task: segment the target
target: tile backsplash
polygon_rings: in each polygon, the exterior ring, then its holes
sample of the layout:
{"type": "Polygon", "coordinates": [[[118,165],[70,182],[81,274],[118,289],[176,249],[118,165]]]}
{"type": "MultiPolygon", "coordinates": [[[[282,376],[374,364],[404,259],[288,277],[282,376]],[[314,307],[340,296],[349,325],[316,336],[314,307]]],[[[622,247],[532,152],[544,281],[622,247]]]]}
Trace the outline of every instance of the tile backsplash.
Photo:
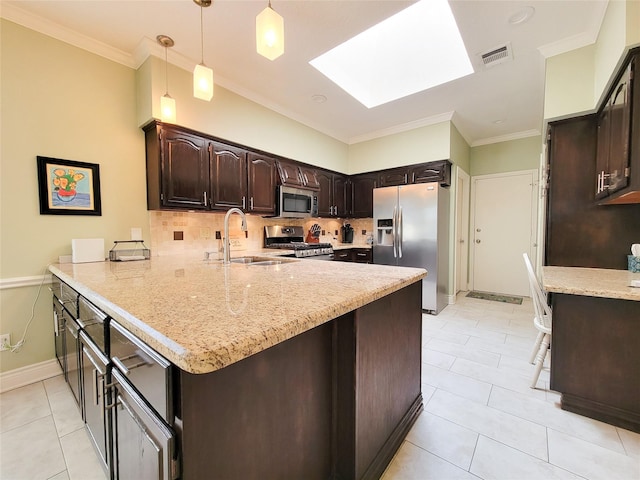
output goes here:
{"type": "MultiPolygon", "coordinates": [[[[223,236],[225,212],[190,212],[148,211],[151,237],[151,255],[158,256],[181,253],[215,251],[219,248],[220,240],[216,240],[216,230],[223,236]],[[181,236],[183,240],[174,240],[181,236]]],[[[246,235],[240,228],[241,223],[239,215],[234,214],[230,219],[230,237],[232,241],[232,250],[258,250],[264,247],[264,225],[294,225],[303,226],[306,234],[313,224],[319,224],[322,230],[319,241],[335,244],[341,243],[341,227],[348,222],[354,229],[353,245],[367,245],[367,235],[372,233],[373,222],[372,218],[360,219],[329,219],[321,218],[299,219],[273,219],[247,214],[248,231],[246,235]]]]}

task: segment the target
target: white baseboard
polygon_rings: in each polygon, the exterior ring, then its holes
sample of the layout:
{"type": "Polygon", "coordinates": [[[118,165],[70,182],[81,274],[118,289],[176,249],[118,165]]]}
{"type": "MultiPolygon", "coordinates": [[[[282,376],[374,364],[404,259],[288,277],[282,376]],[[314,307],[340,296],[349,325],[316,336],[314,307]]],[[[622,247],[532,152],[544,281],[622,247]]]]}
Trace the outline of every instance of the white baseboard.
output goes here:
{"type": "Polygon", "coordinates": [[[0,373],[0,394],[8,391],[62,374],[62,371],[56,358],[50,360],[12,370],[6,372],[0,373]]]}
{"type": "Polygon", "coordinates": [[[455,294],[453,295],[449,295],[447,296],[448,304],[451,305],[456,303],[456,296],[455,294]]]}

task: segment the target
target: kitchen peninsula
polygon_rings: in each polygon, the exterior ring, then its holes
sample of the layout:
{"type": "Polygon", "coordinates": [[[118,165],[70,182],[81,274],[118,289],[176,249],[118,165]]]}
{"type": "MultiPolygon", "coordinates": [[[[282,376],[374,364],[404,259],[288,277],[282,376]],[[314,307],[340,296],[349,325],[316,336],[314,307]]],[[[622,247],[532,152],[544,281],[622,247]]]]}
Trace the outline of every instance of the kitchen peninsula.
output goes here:
{"type": "Polygon", "coordinates": [[[630,287],[631,280],[640,280],[640,274],[622,270],[590,268],[543,266],[543,288],[551,293],[553,314],[551,353],[551,389],[562,393],[561,408],[632,430],[640,433],[640,332],[640,288],[630,287]]]}
{"type": "MultiPolygon", "coordinates": [[[[292,259],[276,265],[255,265],[203,260],[201,256],[175,255],[138,262],[110,262],[51,265],[51,273],[122,327],[169,361],[171,416],[165,419],[171,433],[175,433],[175,452],[171,454],[171,476],[183,478],[379,478],[421,409],[421,281],[426,272],[421,269],[292,259]]],[[[144,369],[146,356],[136,352],[138,363],[124,370],[144,369]]],[[[116,446],[110,462],[120,462],[116,446]]]]}

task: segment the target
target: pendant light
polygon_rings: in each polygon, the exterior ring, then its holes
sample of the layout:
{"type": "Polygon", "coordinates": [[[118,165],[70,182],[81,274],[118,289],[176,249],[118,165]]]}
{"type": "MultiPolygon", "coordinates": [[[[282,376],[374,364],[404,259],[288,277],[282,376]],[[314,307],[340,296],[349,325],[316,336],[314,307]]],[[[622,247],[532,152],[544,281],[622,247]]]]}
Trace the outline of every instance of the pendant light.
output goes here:
{"type": "Polygon", "coordinates": [[[274,60],[284,53],[284,25],[283,18],[271,8],[271,1],[269,0],[269,4],[256,18],[256,44],[257,52],[270,60],[274,60]]]}
{"type": "Polygon", "coordinates": [[[207,67],[204,63],[204,51],[203,28],[203,7],[209,7],[213,0],[193,0],[196,4],[200,6],[201,28],[201,63],[196,66],[193,73],[193,91],[194,97],[204,100],[210,101],[213,96],[214,87],[213,80],[213,70],[207,67]]]}
{"type": "Polygon", "coordinates": [[[174,42],[173,39],[165,35],[158,35],[156,38],[159,44],[165,48],[165,69],[166,93],[160,98],[161,106],[161,120],[165,122],[176,123],[176,104],[174,99],[168,94],[168,48],[174,46],[174,42]]]}

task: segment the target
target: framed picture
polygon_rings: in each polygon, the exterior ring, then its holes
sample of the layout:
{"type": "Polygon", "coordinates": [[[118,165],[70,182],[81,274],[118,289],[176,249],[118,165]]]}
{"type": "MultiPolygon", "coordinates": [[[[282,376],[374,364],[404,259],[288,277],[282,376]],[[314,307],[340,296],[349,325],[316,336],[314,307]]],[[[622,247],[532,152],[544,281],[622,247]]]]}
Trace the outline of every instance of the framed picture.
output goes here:
{"type": "Polygon", "coordinates": [[[88,163],[47,157],[37,156],[37,164],[39,191],[40,214],[67,215],[101,215],[101,207],[99,165],[88,163]]]}

